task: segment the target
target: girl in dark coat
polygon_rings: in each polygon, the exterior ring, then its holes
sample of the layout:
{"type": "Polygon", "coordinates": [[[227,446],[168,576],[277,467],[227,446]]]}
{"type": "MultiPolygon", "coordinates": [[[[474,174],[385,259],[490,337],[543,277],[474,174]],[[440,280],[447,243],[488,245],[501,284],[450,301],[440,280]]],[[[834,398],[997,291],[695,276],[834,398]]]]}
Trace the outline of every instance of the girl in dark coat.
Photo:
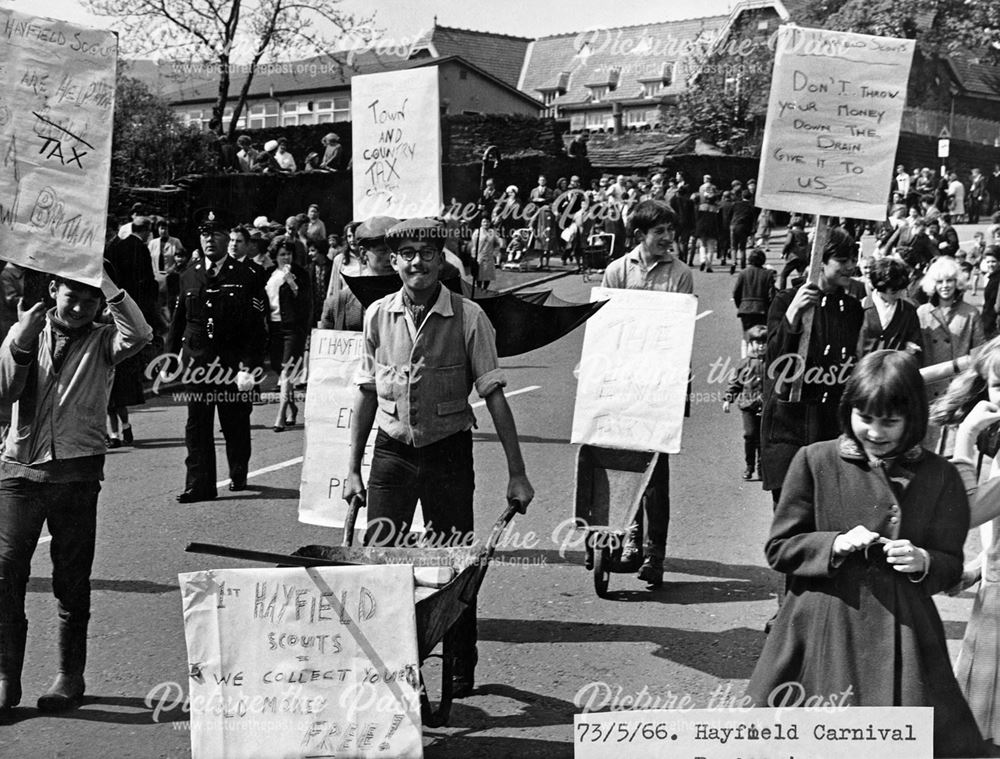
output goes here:
{"type": "Polygon", "coordinates": [[[791,576],[788,591],[746,691],[757,706],[777,706],[792,686],[804,699],[840,697],[851,706],[929,706],[934,708],[934,756],[986,756],[978,727],[953,675],[944,630],[931,595],[953,586],[962,575],[963,544],[969,524],[969,505],[960,475],[950,463],[918,446],[927,426],[927,400],[917,361],[902,351],[877,351],[862,360],[847,383],[839,409],[842,431],[840,439],[818,443],[799,450],[788,472],[765,550],[770,566],[791,576]]]}
{"type": "Polygon", "coordinates": [[[765,269],[766,255],[762,250],[756,248],[750,253],[749,260],[750,266],[741,271],[733,291],[733,299],[737,307],[737,314],[742,326],[742,339],[745,347],[747,331],[753,326],[766,324],[768,311],[775,292],[775,270],[765,269]]]}

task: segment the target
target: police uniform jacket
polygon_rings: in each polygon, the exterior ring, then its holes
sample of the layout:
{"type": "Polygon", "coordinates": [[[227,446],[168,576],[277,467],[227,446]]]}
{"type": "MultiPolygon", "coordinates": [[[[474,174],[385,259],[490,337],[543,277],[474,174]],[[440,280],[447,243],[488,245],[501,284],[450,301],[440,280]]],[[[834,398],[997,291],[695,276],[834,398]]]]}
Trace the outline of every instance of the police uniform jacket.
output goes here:
{"type": "Polygon", "coordinates": [[[242,364],[248,368],[261,365],[266,337],[264,317],[265,295],[257,277],[249,267],[226,256],[218,274],[210,280],[206,268],[207,260],[202,260],[184,270],[180,275],[178,301],[167,339],[168,351],[180,355],[183,366],[208,366],[216,357],[221,367],[236,369],[242,364]]]}

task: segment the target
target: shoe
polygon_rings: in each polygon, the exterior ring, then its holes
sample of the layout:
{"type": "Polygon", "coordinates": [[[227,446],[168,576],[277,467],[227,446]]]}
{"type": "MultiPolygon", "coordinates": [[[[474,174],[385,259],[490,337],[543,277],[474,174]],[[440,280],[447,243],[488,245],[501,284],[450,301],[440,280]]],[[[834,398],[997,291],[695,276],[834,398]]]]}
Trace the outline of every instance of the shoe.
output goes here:
{"type": "Polygon", "coordinates": [[[711,266],[708,266],[706,270],[706,273],[713,273],[713,270],[711,266]]]}
{"type": "Polygon", "coordinates": [[[631,566],[633,572],[636,569],[635,564],[641,564],[640,531],[639,525],[634,523],[629,528],[626,533],[621,554],[620,563],[625,566],[631,566]]]}
{"type": "Polygon", "coordinates": [[[663,564],[663,560],[659,558],[647,556],[639,570],[638,574],[638,578],[654,587],[658,587],[662,586],[664,569],[663,564]]]}
{"type": "Polygon", "coordinates": [[[291,416],[290,420],[286,420],[286,425],[293,428],[296,424],[298,410],[298,406],[293,406],[292,409],[291,416]]]}
{"type": "Polygon", "coordinates": [[[118,438],[112,437],[107,437],[106,441],[108,449],[116,449],[122,447],[122,440],[118,438]]]}
{"type": "Polygon", "coordinates": [[[274,425],[272,429],[276,433],[282,432],[286,429],[284,425],[274,425]]]}
{"type": "Polygon", "coordinates": [[[734,275],[736,272],[736,265],[735,263],[731,265],[730,270],[730,275],[734,275]]]}
{"type": "Polygon", "coordinates": [[[752,480],[754,472],[753,467],[747,467],[743,473],[743,480],[748,481],[752,480]]]}
{"type": "Polygon", "coordinates": [[[126,445],[132,445],[134,442],[134,438],[131,426],[122,428],[122,442],[126,445]]]}
{"type": "Polygon", "coordinates": [[[701,262],[699,269],[701,271],[705,271],[706,264],[704,263],[706,262],[701,262]]]}
{"type": "Polygon", "coordinates": [[[176,497],[176,502],[183,504],[214,500],[217,498],[217,493],[211,492],[203,492],[192,490],[186,490],[176,497]]]}
{"type": "Polygon", "coordinates": [[[455,675],[452,680],[452,699],[463,699],[472,695],[475,687],[474,680],[466,677],[455,675]]]}
{"type": "Polygon", "coordinates": [[[233,492],[242,491],[247,489],[247,483],[245,479],[241,480],[232,480],[228,486],[228,490],[233,492]]]}

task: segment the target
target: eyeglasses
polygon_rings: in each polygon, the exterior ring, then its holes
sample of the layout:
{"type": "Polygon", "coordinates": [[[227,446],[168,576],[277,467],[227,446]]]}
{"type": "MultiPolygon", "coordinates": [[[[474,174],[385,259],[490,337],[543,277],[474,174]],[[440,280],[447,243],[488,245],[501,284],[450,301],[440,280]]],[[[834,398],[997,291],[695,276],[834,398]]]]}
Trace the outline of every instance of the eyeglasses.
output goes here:
{"type": "Polygon", "coordinates": [[[407,247],[396,250],[396,254],[408,262],[413,261],[417,254],[423,262],[428,262],[434,259],[438,252],[436,248],[432,247],[422,248],[419,249],[407,247]]]}

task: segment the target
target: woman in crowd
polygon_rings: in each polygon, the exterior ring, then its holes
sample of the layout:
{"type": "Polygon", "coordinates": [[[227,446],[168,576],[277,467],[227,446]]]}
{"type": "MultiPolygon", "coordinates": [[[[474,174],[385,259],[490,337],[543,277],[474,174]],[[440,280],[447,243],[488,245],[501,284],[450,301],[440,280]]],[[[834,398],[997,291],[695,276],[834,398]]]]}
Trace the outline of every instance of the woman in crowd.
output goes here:
{"type": "Polygon", "coordinates": [[[475,286],[487,290],[496,275],[496,264],[502,244],[498,234],[493,228],[491,219],[484,214],[481,218],[479,228],[472,234],[469,245],[472,258],[476,264],[475,286]]]}
{"type": "Polygon", "coordinates": [[[737,315],[741,323],[741,343],[743,356],[746,352],[747,334],[751,327],[766,324],[768,311],[775,292],[775,280],[776,272],[772,269],[765,269],[766,255],[760,248],[754,248],[749,255],[749,267],[741,271],[733,291],[733,299],[737,307],[737,315]]]}
{"type": "MultiPolygon", "coordinates": [[[[968,279],[954,258],[943,256],[936,259],[928,268],[921,283],[922,289],[929,297],[929,302],[918,307],[917,314],[921,329],[923,352],[923,366],[929,366],[957,359],[968,354],[984,342],[984,332],[978,309],[962,300],[968,279]]],[[[942,454],[950,453],[946,429],[931,423],[923,445],[942,454]]],[[[929,400],[933,401],[945,393],[948,387],[947,380],[929,383],[927,390],[929,400]]]]}
{"type": "Polygon", "coordinates": [[[322,241],[327,242],[327,233],[325,223],[321,220],[319,212],[319,206],[316,204],[311,204],[308,208],[306,216],[308,217],[302,228],[306,241],[322,241]]]}
{"type": "Polygon", "coordinates": [[[294,386],[301,369],[301,363],[312,316],[311,283],[307,272],[291,262],[296,248],[291,240],[285,240],[276,248],[276,265],[267,282],[266,289],[269,304],[270,348],[271,367],[279,374],[279,405],[273,429],[278,432],[296,424],[298,408],[294,398],[294,386]]]}
{"type": "Polygon", "coordinates": [[[279,138],[274,158],[281,171],[289,173],[295,172],[297,168],[295,160],[287,146],[287,140],[284,138],[279,138]]]}

